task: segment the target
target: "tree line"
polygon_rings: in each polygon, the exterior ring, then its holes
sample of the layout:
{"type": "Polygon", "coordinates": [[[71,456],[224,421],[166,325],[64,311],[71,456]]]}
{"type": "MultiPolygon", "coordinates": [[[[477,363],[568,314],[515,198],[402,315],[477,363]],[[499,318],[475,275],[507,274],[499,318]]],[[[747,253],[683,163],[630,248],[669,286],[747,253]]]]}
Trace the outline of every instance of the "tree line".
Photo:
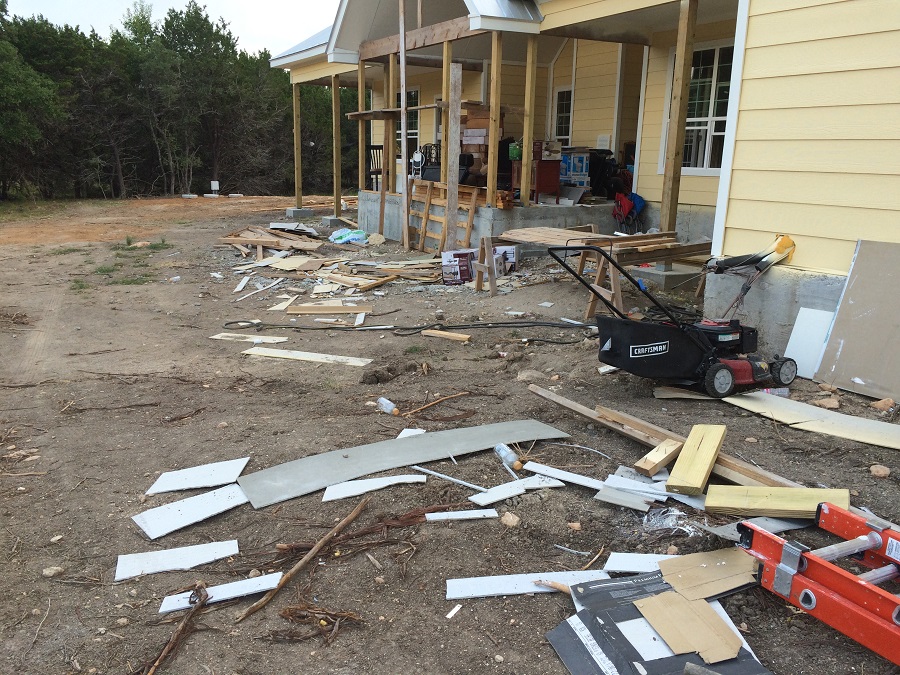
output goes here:
{"type": "MultiPolygon", "coordinates": [[[[42,17],[8,17],[7,0],[0,0],[0,198],[110,198],[207,192],[210,180],[218,180],[222,191],[250,194],[290,194],[294,193],[292,95],[288,73],[270,67],[268,51],[251,54],[239,48],[227,22],[210,20],[205,8],[190,0],[183,10],[170,9],[162,21],[152,22],[152,6],[137,0],[108,39],[67,25],[57,26],[42,17]]],[[[332,160],[331,91],[325,87],[303,86],[301,100],[304,193],[330,193],[332,160]]],[[[348,187],[355,182],[357,127],[342,115],[343,181],[348,187]]],[[[343,90],[342,110],[356,109],[356,92],[343,90]]]]}

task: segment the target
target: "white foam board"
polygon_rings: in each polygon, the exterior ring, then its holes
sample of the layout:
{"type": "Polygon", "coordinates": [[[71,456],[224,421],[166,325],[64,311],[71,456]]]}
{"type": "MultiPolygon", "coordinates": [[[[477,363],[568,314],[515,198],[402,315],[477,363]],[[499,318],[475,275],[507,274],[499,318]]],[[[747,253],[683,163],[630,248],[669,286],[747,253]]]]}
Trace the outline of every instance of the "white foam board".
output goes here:
{"type": "Polygon", "coordinates": [[[607,572],[634,573],[645,573],[659,571],[659,561],[670,559],[678,556],[655,554],[642,554],[619,552],[612,552],[602,569],[607,572]]]}
{"type": "Polygon", "coordinates": [[[145,532],[150,539],[155,539],[177,530],[219,514],[250,501],[238,484],[232,484],[206,493],[147,510],[132,517],[133,521],[145,532]]]}
{"type": "Polygon", "coordinates": [[[183,490],[220,486],[235,482],[249,461],[249,457],[217,462],[163,473],[159,477],[147,491],[147,495],[183,490]]]}
{"type": "Polygon", "coordinates": [[[599,491],[604,488],[604,484],[600,480],[558,469],[534,462],[529,462],[524,465],[523,469],[545,476],[547,476],[567,483],[571,483],[594,489],[599,491]]]}
{"type": "MultiPolygon", "coordinates": [[[[277,586],[284,573],[278,572],[250,579],[246,579],[217,586],[207,588],[208,597],[207,604],[224,601],[271,590],[277,586]]],[[[190,598],[193,591],[189,591],[182,593],[165,597],[160,606],[159,613],[166,613],[191,608],[190,598]]]]}
{"type": "Polygon", "coordinates": [[[826,344],[827,337],[835,316],[835,312],[805,308],[800,308],[784,355],[797,361],[798,376],[808,379],[813,378],[819,366],[826,344]]]}
{"type": "Polygon", "coordinates": [[[115,581],[167,571],[187,570],[202,564],[208,563],[238,554],[239,550],[237,539],[191,546],[132,554],[119,555],[115,575],[115,581]]]}

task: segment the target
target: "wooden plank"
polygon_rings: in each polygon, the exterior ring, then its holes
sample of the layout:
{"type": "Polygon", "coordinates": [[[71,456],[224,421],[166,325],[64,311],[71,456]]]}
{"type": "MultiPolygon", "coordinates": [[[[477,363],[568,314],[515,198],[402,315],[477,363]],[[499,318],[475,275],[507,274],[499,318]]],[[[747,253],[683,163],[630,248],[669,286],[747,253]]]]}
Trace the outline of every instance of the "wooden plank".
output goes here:
{"type": "Polygon", "coordinates": [[[457,219],[459,192],[459,164],[461,109],[462,81],[462,69],[460,64],[450,64],[450,75],[449,126],[447,130],[448,158],[445,216],[438,252],[445,250],[450,232],[455,241],[457,234],[457,219]]]}
{"type": "Polygon", "coordinates": [[[502,58],[502,46],[503,34],[499,31],[492,31],[490,95],[489,103],[490,109],[488,144],[487,203],[492,209],[495,205],[497,192],[497,181],[498,159],[500,136],[500,110],[502,58]]]}
{"type": "Polygon", "coordinates": [[[261,347],[254,347],[242,352],[247,355],[310,362],[354,366],[360,367],[367,365],[372,362],[372,359],[308,352],[261,347]]]}
{"type": "Polygon", "coordinates": [[[676,44],[674,78],[666,143],[666,154],[659,228],[663,231],[675,231],[686,125],[695,28],[698,5],[699,0],[681,0],[676,44]]]}
{"type": "Polygon", "coordinates": [[[401,278],[397,275],[390,275],[380,279],[376,280],[357,287],[360,292],[365,292],[374,289],[391,282],[401,278]]]}
{"type": "Polygon", "coordinates": [[[537,63],[537,35],[529,35],[527,39],[526,64],[524,130],[522,153],[522,167],[520,182],[520,200],[525,207],[529,206],[530,202],[531,183],[532,179],[533,155],[532,148],[534,137],[534,133],[537,63]]]}
{"type": "MultiPolygon", "coordinates": [[[[487,32],[482,30],[471,30],[468,15],[406,32],[405,49],[411,50],[478,35],[487,32]]],[[[400,47],[400,34],[363,42],[359,45],[359,58],[363,60],[371,60],[377,57],[399,53],[400,47]]]]}
{"type": "MultiPolygon", "coordinates": [[[[400,102],[400,111],[401,165],[404,178],[408,172],[409,163],[407,138],[408,138],[407,64],[406,59],[407,52],[406,33],[406,5],[405,0],[398,0],[399,34],[400,38],[399,43],[400,102]]],[[[401,187],[401,242],[404,248],[410,249],[409,216],[409,185],[405,180],[400,183],[401,187]]]]}
{"type": "Polygon", "coordinates": [[[677,458],[678,454],[681,450],[683,444],[676,440],[670,438],[662,441],[652,450],[634,464],[634,468],[640,473],[647,476],[653,476],[677,458]]]}
{"type": "Polygon", "coordinates": [[[430,210],[434,189],[434,183],[430,181],[426,189],[426,195],[423,210],[421,213],[422,223],[421,231],[419,237],[419,243],[418,250],[424,251],[425,237],[424,235],[427,229],[427,222],[431,214],[430,210]]]}
{"type": "Polygon", "coordinates": [[[673,439],[677,441],[684,442],[687,438],[631,415],[623,413],[597,404],[595,411],[599,417],[629,427],[646,435],[655,438],[660,442],[666,439],[673,439]]]}
{"type": "MultiPolygon", "coordinates": [[[[366,188],[367,173],[366,168],[366,122],[361,117],[358,121],[358,188],[360,191],[366,188]]],[[[365,61],[359,59],[357,71],[358,111],[364,113],[366,106],[365,61]]]]}
{"type": "MultiPolygon", "coordinates": [[[[448,176],[448,151],[449,147],[448,136],[450,121],[450,111],[449,106],[441,108],[441,128],[442,132],[441,143],[441,168],[440,179],[442,183],[446,183],[448,176]]],[[[450,78],[450,69],[452,61],[452,52],[453,50],[452,41],[447,40],[443,42],[442,57],[442,97],[441,102],[449,104],[451,83],[450,78]]]]}
{"type": "Polygon", "coordinates": [[[471,335],[440,330],[435,330],[429,329],[421,331],[421,335],[429,337],[441,338],[454,341],[465,342],[470,341],[471,335]]]}
{"type": "Polygon", "coordinates": [[[330,306],[310,305],[304,304],[302,305],[293,305],[287,308],[286,313],[292,315],[318,315],[343,314],[372,313],[375,308],[371,305],[345,306],[330,306]]]}
{"type": "Polygon", "coordinates": [[[695,425],[684,443],[669,478],[666,482],[666,490],[680,494],[697,495],[702,493],[708,480],[726,434],[726,427],[722,425],[695,425]]]}
{"type": "Polygon", "coordinates": [[[301,128],[301,84],[295,83],[292,88],[293,112],[293,126],[294,170],[295,192],[295,205],[297,209],[302,208],[302,168],[301,151],[302,147],[301,128]]]}
{"type": "Polygon", "coordinates": [[[340,99],[340,75],[332,75],[331,80],[332,115],[333,155],[333,195],[334,201],[333,212],[334,218],[339,218],[341,213],[341,122],[340,99]]]}
{"type": "MultiPolygon", "coordinates": [[[[647,433],[600,415],[597,412],[548,390],[533,384],[528,387],[532,393],[600,424],[649,447],[655,447],[668,438],[683,443],[686,438],[674,433],[644,422],[644,428],[651,431],[655,428],[657,432],[647,433]]],[[[766,470],[739,459],[720,452],[713,470],[714,474],[739,485],[754,486],[766,485],[797,488],[803,486],[766,470]]],[[[607,414],[614,413],[632,424],[639,426],[640,419],[621,413],[603,408],[607,414]]]]}
{"type": "Polygon", "coordinates": [[[845,509],[849,508],[849,489],[793,488],[728,486],[711,485],[707,493],[706,510],[711,513],[744,516],[764,516],[780,518],[814,518],[819,504],[823,502],[829,502],[845,509]]]}

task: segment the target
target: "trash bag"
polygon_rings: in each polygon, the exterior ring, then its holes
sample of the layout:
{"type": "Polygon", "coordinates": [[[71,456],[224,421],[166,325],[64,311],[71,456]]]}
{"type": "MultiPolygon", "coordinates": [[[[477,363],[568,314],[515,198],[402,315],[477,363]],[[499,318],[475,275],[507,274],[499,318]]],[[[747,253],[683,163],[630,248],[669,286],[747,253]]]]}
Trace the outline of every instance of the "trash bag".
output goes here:
{"type": "Polygon", "coordinates": [[[363,244],[367,243],[368,236],[366,232],[361,230],[351,230],[347,228],[341,228],[330,235],[329,240],[333,243],[356,243],[363,244]]]}

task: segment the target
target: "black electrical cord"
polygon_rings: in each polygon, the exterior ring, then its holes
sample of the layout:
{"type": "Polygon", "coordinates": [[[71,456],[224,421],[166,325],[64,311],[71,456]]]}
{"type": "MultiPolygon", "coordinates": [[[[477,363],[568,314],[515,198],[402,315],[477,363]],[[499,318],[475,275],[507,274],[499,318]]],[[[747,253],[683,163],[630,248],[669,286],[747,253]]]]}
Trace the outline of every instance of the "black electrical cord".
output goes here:
{"type": "MultiPolygon", "coordinates": [[[[398,326],[392,327],[391,333],[400,336],[414,336],[427,329],[447,330],[504,329],[534,328],[539,327],[572,329],[581,328],[587,328],[591,326],[556,322],[532,321],[520,321],[516,322],[491,322],[447,325],[439,322],[425,325],[413,326],[398,326]]],[[[360,328],[353,326],[337,326],[330,324],[322,326],[306,326],[290,324],[276,324],[250,320],[235,320],[226,322],[223,327],[228,330],[254,329],[258,332],[270,329],[280,329],[321,331],[323,330],[360,332],[360,328]]],[[[522,338],[527,342],[541,342],[557,344],[577,344],[582,339],[563,341],[546,338],[522,338]]]]}

